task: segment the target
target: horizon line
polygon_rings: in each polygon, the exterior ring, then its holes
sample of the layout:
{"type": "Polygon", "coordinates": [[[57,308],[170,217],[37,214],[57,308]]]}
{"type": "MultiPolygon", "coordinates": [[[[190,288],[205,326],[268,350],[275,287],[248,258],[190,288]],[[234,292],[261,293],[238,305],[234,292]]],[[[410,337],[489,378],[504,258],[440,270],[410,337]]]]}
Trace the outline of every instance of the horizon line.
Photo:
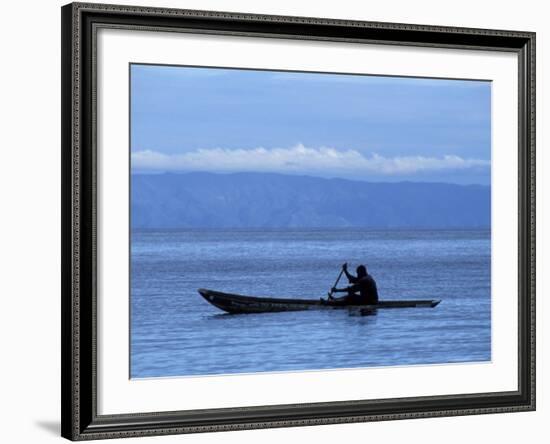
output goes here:
{"type": "Polygon", "coordinates": [[[263,171],[233,171],[229,172],[223,171],[168,171],[141,170],[135,171],[130,168],[130,176],[137,175],[141,176],[182,175],[190,175],[194,174],[226,176],[243,175],[264,175],[307,178],[326,180],[338,180],[350,182],[361,182],[375,184],[406,184],[410,183],[417,184],[437,184],[463,186],[474,186],[491,187],[491,183],[482,183],[476,182],[468,183],[446,182],[442,181],[420,180],[407,179],[403,180],[378,180],[354,178],[346,178],[338,176],[328,177],[308,174],[298,173],[265,172],[263,171]]]}

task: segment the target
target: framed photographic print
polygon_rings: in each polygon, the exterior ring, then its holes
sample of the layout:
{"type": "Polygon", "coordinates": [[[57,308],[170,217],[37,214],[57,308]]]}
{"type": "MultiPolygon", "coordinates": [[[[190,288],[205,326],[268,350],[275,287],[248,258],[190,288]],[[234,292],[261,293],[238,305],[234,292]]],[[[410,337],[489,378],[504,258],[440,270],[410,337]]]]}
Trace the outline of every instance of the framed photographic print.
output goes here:
{"type": "Polygon", "coordinates": [[[62,436],[75,440],[522,411],[535,409],[535,33],[309,18],[75,3],[62,7],[62,436]]]}

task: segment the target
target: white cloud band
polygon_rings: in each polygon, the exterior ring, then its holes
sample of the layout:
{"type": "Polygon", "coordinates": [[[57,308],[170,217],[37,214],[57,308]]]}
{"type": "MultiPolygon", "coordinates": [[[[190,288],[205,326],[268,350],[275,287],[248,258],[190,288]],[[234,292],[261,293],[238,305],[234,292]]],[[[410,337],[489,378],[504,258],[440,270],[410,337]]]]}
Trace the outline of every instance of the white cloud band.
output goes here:
{"type": "Polygon", "coordinates": [[[358,175],[363,174],[390,175],[400,175],[451,170],[484,169],[490,167],[490,161],[478,159],[467,159],[454,155],[447,155],[440,157],[409,156],[386,157],[376,154],[367,157],[355,150],[339,150],[332,148],[309,148],[300,144],[293,147],[268,149],[263,148],[247,149],[201,149],[180,154],[166,154],[149,150],[139,151],[132,153],[132,168],[136,170],[177,171],[245,172],[311,173],[324,175],[343,174],[358,175]]]}

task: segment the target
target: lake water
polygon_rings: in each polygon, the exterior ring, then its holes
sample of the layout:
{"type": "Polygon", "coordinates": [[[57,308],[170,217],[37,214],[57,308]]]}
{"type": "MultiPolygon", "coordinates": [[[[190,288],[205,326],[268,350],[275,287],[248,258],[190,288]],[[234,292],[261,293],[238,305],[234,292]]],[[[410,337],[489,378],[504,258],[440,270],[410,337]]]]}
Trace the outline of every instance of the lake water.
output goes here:
{"type": "MultiPolygon", "coordinates": [[[[484,361],[491,360],[490,230],[457,231],[289,230],[215,230],[137,231],[132,233],[131,260],[131,378],[225,374],[484,361]],[[349,262],[351,271],[364,262],[377,282],[381,300],[404,299],[442,299],[441,304],[435,308],[381,310],[374,316],[353,316],[346,310],[331,310],[242,315],[228,315],[206,302],[196,291],[200,287],[247,295],[317,299],[325,296],[337,277],[342,262],[349,262]]],[[[343,277],[339,287],[347,283],[343,277]]]]}

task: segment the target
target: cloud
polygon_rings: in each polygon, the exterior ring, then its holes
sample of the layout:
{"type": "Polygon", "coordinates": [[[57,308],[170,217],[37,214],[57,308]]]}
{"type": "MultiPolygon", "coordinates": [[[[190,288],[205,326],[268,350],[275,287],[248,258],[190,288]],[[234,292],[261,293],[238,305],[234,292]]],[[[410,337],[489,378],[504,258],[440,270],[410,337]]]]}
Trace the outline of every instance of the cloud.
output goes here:
{"type": "Polygon", "coordinates": [[[132,153],[132,169],[137,170],[172,171],[248,172],[272,172],[296,174],[310,174],[326,176],[360,176],[369,174],[391,176],[408,175],[426,172],[438,172],[455,170],[484,169],[490,167],[490,161],[479,159],[465,159],[456,155],[445,155],[441,157],[409,156],[386,157],[376,154],[366,156],[355,150],[339,150],[327,147],[312,148],[299,144],[290,148],[222,149],[224,148],[200,149],[180,154],[166,154],[155,151],[145,150],[132,153]]]}

